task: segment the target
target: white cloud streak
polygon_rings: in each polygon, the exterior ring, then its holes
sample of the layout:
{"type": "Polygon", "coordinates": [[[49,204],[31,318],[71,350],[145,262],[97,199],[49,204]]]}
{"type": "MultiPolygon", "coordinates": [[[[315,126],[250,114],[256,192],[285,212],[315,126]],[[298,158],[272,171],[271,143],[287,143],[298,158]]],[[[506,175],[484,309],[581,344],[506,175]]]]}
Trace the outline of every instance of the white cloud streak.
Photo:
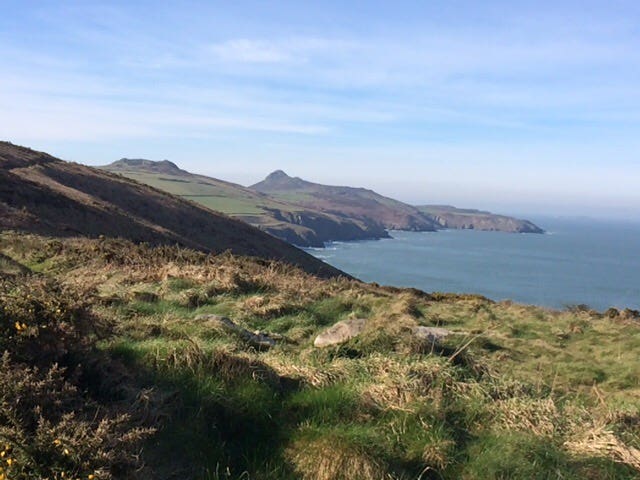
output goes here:
{"type": "MultiPolygon", "coordinates": [[[[589,158],[591,163],[629,164],[637,143],[629,133],[640,127],[640,70],[639,41],[634,20],[614,15],[587,23],[542,11],[515,16],[512,9],[485,26],[479,23],[457,25],[417,19],[409,26],[389,23],[391,28],[372,30],[284,25],[266,17],[261,29],[226,24],[228,17],[209,23],[191,16],[188,30],[176,19],[140,15],[134,7],[75,7],[40,10],[38,27],[49,33],[36,42],[19,34],[0,36],[0,58],[4,68],[0,83],[0,137],[23,141],[106,142],[137,140],[149,144],[174,138],[175,145],[195,139],[241,138],[245,157],[269,155],[277,162],[287,158],[287,145],[296,150],[295,159],[311,159],[319,170],[337,159],[340,171],[352,160],[359,175],[373,175],[373,168],[363,173],[362,164],[373,165],[386,176],[400,175],[400,171],[433,172],[433,165],[447,165],[448,172],[472,171],[477,160],[501,173],[500,182],[508,182],[536,162],[571,164],[571,158],[589,158]],[[496,154],[503,159],[501,166],[490,162],[496,154]],[[555,141],[560,147],[548,149],[546,145],[555,141]]],[[[560,186],[571,179],[565,171],[555,182],[560,186]]],[[[594,189],[602,173],[592,169],[594,189]]],[[[531,177],[535,184],[543,188],[545,179],[531,177]]]]}

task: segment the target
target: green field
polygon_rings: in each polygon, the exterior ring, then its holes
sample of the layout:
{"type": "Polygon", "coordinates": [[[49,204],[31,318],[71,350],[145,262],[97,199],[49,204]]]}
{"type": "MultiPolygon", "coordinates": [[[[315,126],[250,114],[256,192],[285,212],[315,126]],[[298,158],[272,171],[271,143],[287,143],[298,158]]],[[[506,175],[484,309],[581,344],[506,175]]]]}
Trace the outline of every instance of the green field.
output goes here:
{"type": "Polygon", "coordinates": [[[118,173],[135,180],[175,195],[194,201],[214,210],[230,215],[258,215],[265,214],[264,208],[273,208],[286,211],[294,211],[300,208],[275,201],[239,186],[210,178],[191,175],[181,176],[165,174],[146,173],[131,171],[123,171],[118,173]]]}

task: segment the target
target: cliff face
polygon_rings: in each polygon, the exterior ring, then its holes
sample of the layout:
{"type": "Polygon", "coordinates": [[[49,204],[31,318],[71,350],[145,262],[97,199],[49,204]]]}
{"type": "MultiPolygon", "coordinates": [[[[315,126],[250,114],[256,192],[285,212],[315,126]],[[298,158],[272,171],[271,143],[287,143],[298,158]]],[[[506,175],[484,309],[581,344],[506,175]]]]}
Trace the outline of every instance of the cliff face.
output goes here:
{"type": "Polygon", "coordinates": [[[470,229],[486,231],[498,231],[512,233],[544,233],[543,229],[529,221],[506,216],[493,214],[489,212],[470,209],[460,209],[449,206],[431,206],[430,205],[417,207],[423,212],[428,215],[443,228],[460,229],[470,229]]]}
{"type": "Polygon", "coordinates": [[[388,231],[376,224],[365,222],[356,222],[350,219],[342,219],[338,217],[324,215],[306,211],[290,212],[271,210],[273,217],[284,222],[286,224],[272,231],[268,228],[264,230],[278,236],[285,235],[287,241],[296,245],[303,246],[322,247],[327,241],[347,241],[389,238],[388,231]],[[292,226],[287,228],[287,224],[292,226]]]}

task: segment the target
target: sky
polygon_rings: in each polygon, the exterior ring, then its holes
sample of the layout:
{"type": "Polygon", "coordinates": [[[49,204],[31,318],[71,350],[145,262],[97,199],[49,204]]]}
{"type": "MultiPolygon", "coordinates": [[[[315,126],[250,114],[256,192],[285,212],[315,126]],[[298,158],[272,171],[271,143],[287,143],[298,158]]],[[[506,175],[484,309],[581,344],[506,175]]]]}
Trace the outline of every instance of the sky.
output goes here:
{"type": "Polygon", "coordinates": [[[363,186],[411,203],[442,203],[500,211],[640,218],[640,1],[617,1],[364,1],[130,1],[122,2],[0,0],[0,138],[85,164],[102,165],[123,157],[170,160],[185,169],[248,185],[277,169],[318,183],[363,186]]]}

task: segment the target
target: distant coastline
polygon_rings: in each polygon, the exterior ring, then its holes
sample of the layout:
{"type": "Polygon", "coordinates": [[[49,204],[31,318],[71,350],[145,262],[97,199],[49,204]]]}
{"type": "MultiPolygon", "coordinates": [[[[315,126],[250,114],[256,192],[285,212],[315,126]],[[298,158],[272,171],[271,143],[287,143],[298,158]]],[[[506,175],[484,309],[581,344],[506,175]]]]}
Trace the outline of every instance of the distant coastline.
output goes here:
{"type": "Polygon", "coordinates": [[[542,233],[545,231],[530,221],[475,209],[464,209],[446,205],[410,205],[363,188],[324,185],[289,176],[281,170],[273,171],[262,182],[246,187],[215,178],[187,172],[168,160],[157,161],[124,158],[100,168],[172,193],[248,223],[278,238],[300,247],[322,247],[325,242],[371,240],[389,238],[388,230],[421,231],[437,231],[445,228],[499,231],[514,233],[542,233]]]}
{"type": "Polygon", "coordinates": [[[305,250],[310,254],[365,281],[400,287],[412,287],[427,291],[448,291],[460,293],[477,293],[497,301],[506,300],[560,309],[573,305],[586,305],[602,312],[611,307],[621,309],[640,309],[640,259],[637,254],[637,247],[640,243],[640,222],[606,219],[600,221],[566,217],[541,216],[532,217],[537,224],[545,225],[547,235],[516,236],[493,232],[442,230],[435,235],[418,232],[390,231],[392,239],[382,242],[332,242],[324,249],[305,250]]]}

